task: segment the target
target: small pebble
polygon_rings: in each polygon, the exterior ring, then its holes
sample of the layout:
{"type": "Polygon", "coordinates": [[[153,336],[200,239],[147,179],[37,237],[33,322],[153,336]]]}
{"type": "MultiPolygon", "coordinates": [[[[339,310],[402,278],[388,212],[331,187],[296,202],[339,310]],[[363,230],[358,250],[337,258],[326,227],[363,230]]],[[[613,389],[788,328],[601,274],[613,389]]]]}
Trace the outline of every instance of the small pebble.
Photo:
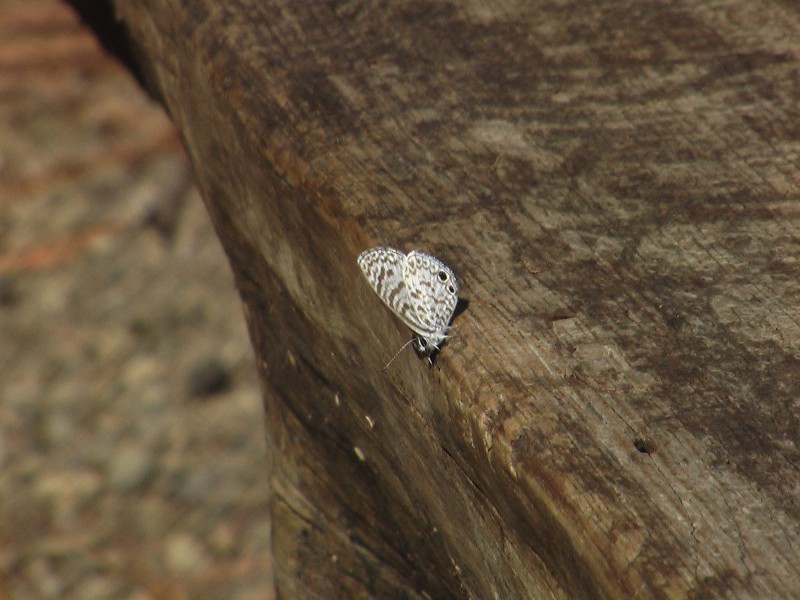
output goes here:
{"type": "Polygon", "coordinates": [[[186,380],[186,385],[189,396],[193,398],[204,398],[227,391],[231,386],[231,377],[228,369],[219,358],[214,357],[196,362],[189,370],[186,380]]]}
{"type": "Polygon", "coordinates": [[[152,473],[154,461],[151,453],[141,444],[133,444],[116,449],[109,462],[109,477],[111,485],[118,491],[124,492],[140,488],[152,473]]]}
{"type": "Polygon", "coordinates": [[[16,305],[19,300],[19,294],[16,285],[16,280],[9,276],[2,276],[0,279],[0,306],[5,307],[10,307],[16,305]]]}
{"type": "Polygon", "coordinates": [[[203,570],[209,564],[209,558],[203,546],[196,537],[188,533],[176,533],[167,538],[165,549],[167,567],[173,571],[187,574],[203,570]]]}

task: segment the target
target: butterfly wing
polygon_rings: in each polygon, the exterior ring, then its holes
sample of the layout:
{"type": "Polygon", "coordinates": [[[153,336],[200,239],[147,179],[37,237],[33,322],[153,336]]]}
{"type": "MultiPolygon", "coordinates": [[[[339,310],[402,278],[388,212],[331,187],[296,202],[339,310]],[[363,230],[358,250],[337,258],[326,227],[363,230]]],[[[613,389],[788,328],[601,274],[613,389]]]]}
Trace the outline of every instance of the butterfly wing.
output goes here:
{"type": "Polygon", "coordinates": [[[357,261],[363,273],[373,289],[388,308],[416,333],[424,335],[425,327],[419,320],[408,294],[408,288],[404,279],[403,272],[406,256],[403,252],[387,247],[376,247],[365,251],[360,254],[357,261]]]}
{"type": "Polygon", "coordinates": [[[420,251],[412,251],[405,258],[403,265],[403,277],[409,302],[416,315],[416,319],[422,329],[411,328],[425,338],[427,343],[436,347],[444,340],[458,301],[458,283],[452,270],[436,258],[420,251]]]}

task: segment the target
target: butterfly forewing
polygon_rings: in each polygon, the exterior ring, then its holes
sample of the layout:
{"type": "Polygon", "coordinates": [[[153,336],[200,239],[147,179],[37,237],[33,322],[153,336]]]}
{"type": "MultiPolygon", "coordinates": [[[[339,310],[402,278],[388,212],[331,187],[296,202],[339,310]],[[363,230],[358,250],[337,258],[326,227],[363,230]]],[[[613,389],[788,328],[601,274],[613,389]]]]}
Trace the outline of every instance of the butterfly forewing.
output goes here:
{"type": "Polygon", "coordinates": [[[358,258],[358,264],[372,287],[381,300],[410,328],[417,333],[424,335],[425,326],[420,323],[411,303],[403,276],[403,267],[405,263],[406,255],[398,250],[386,247],[377,247],[362,252],[358,258]]]}

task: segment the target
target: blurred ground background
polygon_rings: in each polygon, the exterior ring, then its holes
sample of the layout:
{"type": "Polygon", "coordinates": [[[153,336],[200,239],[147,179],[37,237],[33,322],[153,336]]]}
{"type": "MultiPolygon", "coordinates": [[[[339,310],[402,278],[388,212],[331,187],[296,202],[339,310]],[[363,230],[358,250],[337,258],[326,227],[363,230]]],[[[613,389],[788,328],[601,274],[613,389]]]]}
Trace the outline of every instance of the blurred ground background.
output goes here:
{"type": "Polygon", "coordinates": [[[262,406],[240,305],[225,258],[194,187],[176,133],[160,107],[147,98],[124,68],[106,54],[68,6],[56,0],[0,0],[0,598],[117,598],[143,600],[154,598],[272,598],[262,406]]]}

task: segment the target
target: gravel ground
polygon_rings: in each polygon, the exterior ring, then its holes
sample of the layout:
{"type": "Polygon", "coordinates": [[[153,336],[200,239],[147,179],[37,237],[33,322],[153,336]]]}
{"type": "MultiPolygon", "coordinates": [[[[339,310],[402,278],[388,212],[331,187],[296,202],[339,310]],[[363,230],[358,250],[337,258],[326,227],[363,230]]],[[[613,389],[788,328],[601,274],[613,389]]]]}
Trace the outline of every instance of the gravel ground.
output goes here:
{"type": "Polygon", "coordinates": [[[175,132],[162,110],[148,99],[125,70],[105,54],[67,6],[53,0],[0,0],[0,435],[0,598],[148,599],[153,598],[273,598],[264,453],[263,414],[252,354],[229,268],[195,189],[175,132]]]}

